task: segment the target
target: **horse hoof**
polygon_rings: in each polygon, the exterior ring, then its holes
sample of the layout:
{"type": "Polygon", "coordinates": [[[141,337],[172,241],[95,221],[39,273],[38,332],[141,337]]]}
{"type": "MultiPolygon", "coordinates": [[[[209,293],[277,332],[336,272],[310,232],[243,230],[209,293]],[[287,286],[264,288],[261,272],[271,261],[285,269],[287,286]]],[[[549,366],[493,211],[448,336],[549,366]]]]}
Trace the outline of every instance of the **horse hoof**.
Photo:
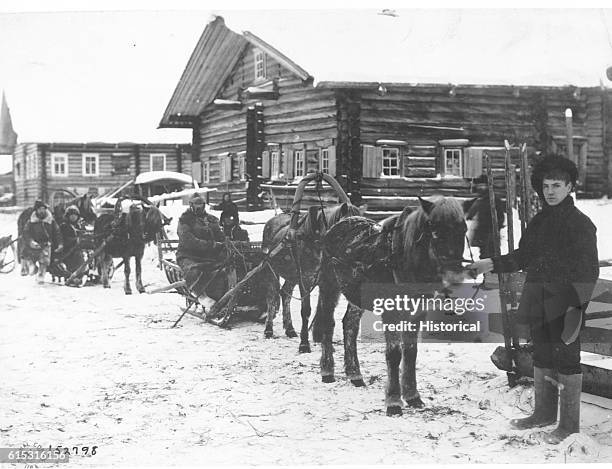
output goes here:
{"type": "Polygon", "coordinates": [[[301,353],[311,353],[311,349],[309,344],[300,344],[299,347],[298,352],[301,353]]]}
{"type": "Polygon", "coordinates": [[[125,291],[125,295],[131,295],[132,293],[132,291],[125,291]]]}
{"type": "Polygon", "coordinates": [[[330,375],[325,375],[327,376],[322,376],[322,382],[325,383],[331,383],[335,382],[335,380],[334,376],[330,375]]]}
{"type": "Polygon", "coordinates": [[[267,329],[264,333],[264,337],[267,339],[273,338],[273,332],[268,330],[267,329]]]}
{"type": "Polygon", "coordinates": [[[363,379],[352,379],[351,382],[355,387],[365,387],[366,385],[363,379]]]}
{"type": "Polygon", "coordinates": [[[297,336],[297,334],[294,329],[290,329],[285,331],[287,337],[292,338],[296,338],[297,336]]]}
{"type": "Polygon", "coordinates": [[[413,408],[423,408],[424,404],[420,397],[416,397],[406,401],[407,406],[413,408]]]}
{"type": "Polygon", "coordinates": [[[110,290],[110,285],[104,285],[104,288],[109,288],[110,290]]]}
{"type": "Polygon", "coordinates": [[[138,292],[142,294],[142,293],[146,293],[146,290],[143,288],[139,289],[138,288],[138,292]]]}
{"type": "Polygon", "coordinates": [[[388,408],[387,406],[386,415],[389,416],[401,416],[403,415],[402,408],[399,406],[389,406],[388,408]]]}

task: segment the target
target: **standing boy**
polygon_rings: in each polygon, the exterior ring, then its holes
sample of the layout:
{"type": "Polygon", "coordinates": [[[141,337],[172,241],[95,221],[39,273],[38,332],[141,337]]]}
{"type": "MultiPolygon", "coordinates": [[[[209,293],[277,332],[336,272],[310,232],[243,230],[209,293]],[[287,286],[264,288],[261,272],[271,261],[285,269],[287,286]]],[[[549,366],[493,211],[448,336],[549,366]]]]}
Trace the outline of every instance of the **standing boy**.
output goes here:
{"type": "Polygon", "coordinates": [[[526,271],[527,275],[518,312],[519,317],[526,317],[530,326],[534,350],[535,407],[532,416],[511,420],[511,425],[521,430],[549,425],[556,423],[560,399],[559,426],[545,437],[546,442],[557,444],[570,434],[579,432],[580,406],[582,379],[580,360],[580,331],[584,324],[584,314],[599,274],[596,228],[589,218],[576,208],[570,193],[575,188],[578,172],[574,163],[564,157],[548,156],[536,165],[531,180],[534,188],[543,200],[543,210],[530,221],[516,251],[503,256],[479,260],[469,267],[480,273],[526,271]]]}

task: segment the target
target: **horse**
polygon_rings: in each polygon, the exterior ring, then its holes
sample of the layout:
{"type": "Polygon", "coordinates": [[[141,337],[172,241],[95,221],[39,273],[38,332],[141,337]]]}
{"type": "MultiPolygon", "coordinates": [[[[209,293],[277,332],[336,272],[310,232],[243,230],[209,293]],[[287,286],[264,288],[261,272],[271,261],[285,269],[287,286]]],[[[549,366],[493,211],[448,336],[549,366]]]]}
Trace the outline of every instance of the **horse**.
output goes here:
{"type": "MultiPolygon", "coordinates": [[[[491,208],[488,190],[478,197],[473,199],[467,200],[463,203],[463,209],[466,214],[466,220],[470,222],[468,226],[468,239],[472,247],[480,247],[480,259],[494,256],[494,237],[491,213],[491,208]]],[[[496,195],[495,202],[498,226],[499,232],[504,226],[505,203],[496,195]]]]}
{"type": "MultiPolygon", "coordinates": [[[[382,226],[364,217],[348,217],[335,224],[322,238],[323,253],[319,281],[319,297],[313,325],[313,339],[322,343],[321,374],[323,382],[334,382],[334,366],[332,341],[334,326],[334,310],[341,292],[350,303],[342,323],[349,329],[345,333],[345,348],[349,347],[349,355],[357,364],[356,339],[362,314],[361,291],[363,285],[369,283],[406,283],[436,285],[442,282],[445,286],[463,281],[462,261],[465,235],[467,228],[462,207],[454,198],[439,197],[430,202],[420,198],[420,206],[416,211],[406,207],[402,213],[382,222],[382,226]]],[[[385,332],[387,370],[386,403],[387,415],[402,415],[402,396],[409,407],[422,407],[423,403],[417,390],[415,368],[418,332],[385,332]],[[402,366],[400,384],[400,361],[402,366]]]]}
{"type": "Polygon", "coordinates": [[[94,209],[94,205],[90,194],[87,193],[66,202],[60,202],[53,207],[53,215],[56,221],[59,221],[63,219],[66,208],[74,204],[78,208],[81,218],[86,225],[93,225],[97,217],[94,209]]]}
{"type": "MultiPolygon", "coordinates": [[[[301,325],[299,353],[307,353],[311,352],[308,334],[308,325],[311,312],[310,299],[310,293],[317,283],[321,256],[320,240],[329,227],[345,217],[359,215],[360,211],[357,207],[347,203],[343,203],[334,207],[324,208],[316,206],[311,206],[298,222],[299,227],[296,232],[296,242],[295,249],[288,245],[270,260],[273,271],[285,279],[280,292],[282,303],[283,325],[286,335],[292,338],[297,336],[291,320],[290,303],[294,288],[298,284],[300,293],[302,326],[301,325]]],[[[267,251],[284,240],[289,229],[291,214],[283,213],[272,218],[264,225],[262,244],[262,250],[267,251]]],[[[264,335],[270,339],[273,335],[273,321],[276,311],[268,308],[264,335]]],[[[268,295],[274,295],[274,285],[268,285],[268,295]]]]}
{"type": "Polygon", "coordinates": [[[122,258],[124,267],[124,291],[126,295],[132,294],[130,283],[130,258],[135,257],[136,281],[136,287],[139,293],[145,292],[141,277],[142,271],[141,261],[144,254],[145,244],[155,240],[155,235],[162,230],[163,224],[167,220],[156,206],[150,206],[145,209],[139,201],[130,205],[129,210],[124,218],[119,219],[120,213],[117,209],[125,199],[118,199],[115,214],[103,214],[97,218],[94,227],[94,236],[98,239],[107,239],[106,244],[98,257],[100,261],[102,280],[104,288],[110,288],[109,277],[114,258],[122,258]]]}

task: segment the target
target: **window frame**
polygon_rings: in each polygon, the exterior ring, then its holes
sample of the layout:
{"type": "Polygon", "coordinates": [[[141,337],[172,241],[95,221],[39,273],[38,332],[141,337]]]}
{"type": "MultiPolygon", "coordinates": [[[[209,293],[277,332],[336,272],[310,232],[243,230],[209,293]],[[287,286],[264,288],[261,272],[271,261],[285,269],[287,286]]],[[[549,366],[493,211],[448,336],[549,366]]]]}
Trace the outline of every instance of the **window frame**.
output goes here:
{"type": "Polygon", "coordinates": [[[131,154],[126,152],[121,153],[111,153],[111,167],[112,175],[120,176],[131,175],[131,154]],[[128,162],[127,172],[115,172],[115,159],[126,158],[128,162]]]}
{"type": "Polygon", "coordinates": [[[69,158],[67,153],[51,153],[51,173],[52,177],[68,177],[69,173],[69,158]],[[56,165],[60,164],[57,159],[63,159],[64,172],[56,172],[56,165]]]}
{"type": "Polygon", "coordinates": [[[267,65],[266,54],[263,50],[259,48],[255,48],[253,52],[254,62],[254,78],[255,82],[263,81],[267,78],[267,74],[266,69],[267,65]],[[261,68],[258,67],[261,63],[261,68]]]}
{"type": "Polygon", "coordinates": [[[319,169],[322,173],[329,174],[329,148],[321,148],[320,151],[320,167],[319,169]]]}
{"type": "Polygon", "coordinates": [[[463,153],[464,147],[443,147],[443,176],[450,176],[463,177],[464,172],[463,163],[463,153]],[[448,170],[447,161],[448,163],[447,156],[447,152],[458,152],[459,174],[454,174],[448,170]]]}
{"type": "Polygon", "coordinates": [[[99,154],[95,153],[83,153],[81,158],[82,164],[82,177],[95,177],[99,176],[99,154]],[[95,172],[92,174],[88,174],[86,170],[87,170],[87,158],[95,158],[95,172]]]}
{"type": "Polygon", "coordinates": [[[167,169],[167,154],[163,153],[151,153],[149,156],[149,165],[150,171],[166,171],[167,169]],[[160,169],[153,169],[153,159],[157,157],[163,157],[163,169],[159,170],[160,169]]]}
{"type": "Polygon", "coordinates": [[[306,153],[305,149],[296,149],[293,156],[294,160],[294,179],[299,179],[303,178],[306,174],[306,153]],[[301,169],[298,165],[298,160],[301,164],[301,169]],[[300,169],[302,174],[298,174],[299,170],[300,169]],[[299,156],[299,161],[298,159],[299,156]]]}
{"type": "Polygon", "coordinates": [[[242,151],[237,153],[238,167],[239,181],[243,182],[247,180],[246,175],[246,151],[242,151]]]}
{"type": "MultiPolygon", "coordinates": [[[[398,147],[383,146],[382,149],[381,175],[379,176],[382,178],[401,178],[401,163],[400,148],[398,147]],[[391,159],[389,156],[385,157],[385,151],[394,151],[396,154],[395,158],[397,174],[385,174],[385,161],[389,161],[391,159]]],[[[387,169],[391,171],[393,167],[389,165],[387,169]]]]}

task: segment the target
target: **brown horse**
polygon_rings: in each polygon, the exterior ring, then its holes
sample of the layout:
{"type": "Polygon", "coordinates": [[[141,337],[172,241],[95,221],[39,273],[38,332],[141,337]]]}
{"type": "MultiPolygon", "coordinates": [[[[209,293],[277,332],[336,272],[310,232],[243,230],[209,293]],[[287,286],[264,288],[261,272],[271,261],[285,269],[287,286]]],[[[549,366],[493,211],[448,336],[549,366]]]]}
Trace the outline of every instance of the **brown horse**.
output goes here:
{"type": "MultiPolygon", "coordinates": [[[[420,199],[421,207],[416,210],[405,209],[402,214],[385,221],[382,226],[362,217],[349,217],[334,225],[323,238],[323,254],[319,283],[319,296],[313,329],[313,339],[322,343],[321,372],[323,382],[334,382],[334,366],[332,340],[334,327],[334,309],[342,292],[352,306],[348,308],[342,323],[350,330],[345,332],[345,346],[351,350],[344,355],[352,359],[354,363],[345,363],[347,369],[357,366],[356,339],[362,314],[361,303],[362,285],[369,283],[403,283],[432,285],[432,293],[436,286],[454,284],[463,279],[461,264],[463,255],[466,226],[462,207],[455,199],[440,197],[431,202],[420,199]]],[[[385,332],[387,369],[386,404],[388,415],[402,414],[402,396],[409,406],[418,407],[423,405],[417,390],[415,368],[418,332],[385,332]],[[402,367],[400,385],[400,362],[402,367]]]]}
{"type": "MultiPolygon", "coordinates": [[[[317,283],[321,257],[321,251],[320,242],[327,229],[343,218],[360,214],[359,209],[351,204],[344,203],[333,207],[324,208],[313,206],[300,218],[296,236],[297,240],[293,247],[288,243],[286,247],[270,260],[273,271],[285,279],[280,293],[282,301],[283,325],[286,335],[290,337],[297,337],[291,320],[290,303],[295,285],[299,286],[301,305],[301,313],[302,323],[300,337],[299,353],[310,352],[308,328],[311,311],[310,300],[310,293],[317,283]]],[[[267,251],[284,240],[288,232],[291,218],[291,214],[280,214],[269,220],[264,226],[262,248],[267,251]]],[[[268,309],[265,331],[265,338],[273,337],[273,321],[276,311],[268,309]]],[[[275,285],[268,285],[268,295],[275,295],[275,285]]]]}
{"type": "MultiPolygon", "coordinates": [[[[107,239],[107,243],[99,256],[101,268],[103,287],[110,288],[109,278],[114,258],[122,258],[124,267],[124,289],[126,296],[132,293],[129,277],[131,272],[130,265],[130,258],[134,256],[136,273],[136,287],[139,293],[145,292],[142,280],[142,268],[141,263],[144,252],[145,244],[155,240],[155,235],[162,230],[165,218],[156,206],[144,208],[138,200],[129,207],[129,212],[122,217],[118,209],[115,214],[102,214],[96,221],[93,232],[98,240],[107,239]],[[112,238],[108,239],[111,234],[112,238]]],[[[118,207],[126,199],[119,199],[117,203],[118,207]]]]}

